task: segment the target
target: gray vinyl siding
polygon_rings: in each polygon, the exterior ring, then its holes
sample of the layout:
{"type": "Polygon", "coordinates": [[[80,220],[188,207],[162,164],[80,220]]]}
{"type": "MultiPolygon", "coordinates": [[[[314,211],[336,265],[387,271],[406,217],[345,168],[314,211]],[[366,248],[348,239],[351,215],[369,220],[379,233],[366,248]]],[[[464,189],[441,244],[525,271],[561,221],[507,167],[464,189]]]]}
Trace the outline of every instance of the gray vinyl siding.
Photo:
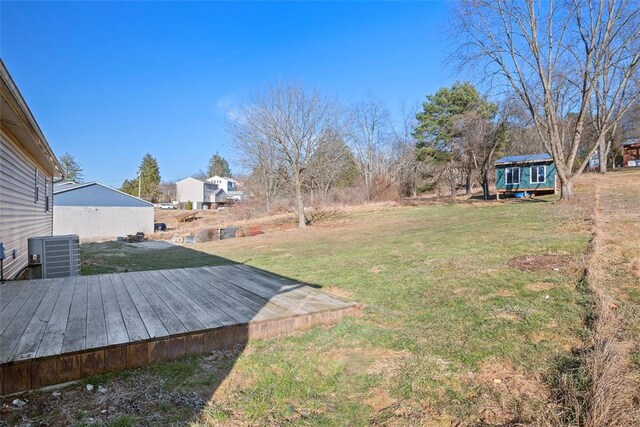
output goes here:
{"type": "Polygon", "coordinates": [[[30,159],[17,144],[10,143],[8,134],[0,133],[0,241],[5,245],[4,275],[5,279],[14,278],[28,263],[27,242],[28,237],[52,235],[53,225],[53,195],[52,176],[30,159]],[[39,196],[37,203],[35,199],[35,170],[38,166],[39,196]],[[49,200],[49,210],[45,212],[45,186],[48,182],[49,200]],[[16,260],[11,254],[16,249],[16,260]]]}

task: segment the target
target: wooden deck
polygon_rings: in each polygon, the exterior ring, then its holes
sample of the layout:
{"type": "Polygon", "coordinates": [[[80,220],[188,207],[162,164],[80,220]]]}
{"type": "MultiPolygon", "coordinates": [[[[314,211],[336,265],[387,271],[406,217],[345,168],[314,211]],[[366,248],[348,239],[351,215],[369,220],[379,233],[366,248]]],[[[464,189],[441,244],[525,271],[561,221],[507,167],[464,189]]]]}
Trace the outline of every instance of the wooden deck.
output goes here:
{"type": "Polygon", "coordinates": [[[171,360],[186,354],[200,354],[246,342],[250,338],[266,338],[323,324],[333,324],[346,315],[356,314],[360,307],[291,280],[242,265],[221,266],[125,273],[13,282],[0,284],[0,395],[81,378],[88,375],[134,367],[157,361],[171,360]]]}

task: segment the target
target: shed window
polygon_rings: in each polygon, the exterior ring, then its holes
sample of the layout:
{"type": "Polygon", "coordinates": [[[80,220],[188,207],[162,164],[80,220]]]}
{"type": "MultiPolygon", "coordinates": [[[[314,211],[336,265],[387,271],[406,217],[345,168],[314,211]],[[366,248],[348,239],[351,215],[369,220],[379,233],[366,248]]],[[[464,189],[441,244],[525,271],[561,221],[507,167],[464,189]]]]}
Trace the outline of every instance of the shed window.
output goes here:
{"type": "Polygon", "coordinates": [[[518,167],[511,167],[505,169],[506,183],[508,185],[519,184],[520,182],[520,168],[518,167]]]}
{"type": "Polygon", "coordinates": [[[35,168],[34,175],[34,194],[35,192],[34,201],[36,203],[38,203],[39,199],[39,172],[37,168],[35,168]]]}
{"type": "Polygon", "coordinates": [[[542,165],[544,166],[532,166],[531,169],[531,183],[543,183],[545,182],[546,172],[546,166],[542,165]]]}

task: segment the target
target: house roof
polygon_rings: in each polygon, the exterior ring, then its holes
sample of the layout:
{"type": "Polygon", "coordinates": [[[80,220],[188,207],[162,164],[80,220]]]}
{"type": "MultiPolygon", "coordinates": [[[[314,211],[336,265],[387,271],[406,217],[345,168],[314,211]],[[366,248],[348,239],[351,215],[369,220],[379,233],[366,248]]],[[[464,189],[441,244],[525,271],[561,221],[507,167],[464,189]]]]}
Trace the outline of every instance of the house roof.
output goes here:
{"type": "Polygon", "coordinates": [[[176,183],[183,182],[183,181],[192,180],[197,181],[202,183],[205,182],[201,180],[196,178],[190,177],[188,177],[177,181],[176,183]]]}
{"type": "Polygon", "coordinates": [[[507,156],[496,160],[493,164],[499,164],[522,163],[530,163],[553,160],[551,156],[547,153],[541,153],[539,154],[521,155],[511,156],[507,156]]]}
{"type": "Polygon", "coordinates": [[[622,146],[629,146],[633,145],[640,144],[640,138],[636,138],[638,139],[629,139],[625,141],[622,142],[622,146]]]}
{"type": "Polygon", "coordinates": [[[62,169],[55,155],[43,134],[43,133],[2,60],[0,58],[0,87],[2,95],[2,102],[0,102],[0,117],[2,117],[2,127],[8,130],[23,146],[43,168],[53,176],[62,176],[62,169]]]}
{"type": "Polygon", "coordinates": [[[54,184],[54,197],[54,205],[61,203],[61,205],[86,206],[154,206],[150,202],[97,182],[78,183],[72,182],[63,182],[54,184]],[[88,189],[93,186],[100,191],[94,192],[94,196],[98,200],[91,200],[85,195],[76,200],[66,202],[61,200],[60,196],[68,195],[77,190],[88,189]]]}
{"type": "Polygon", "coordinates": [[[216,179],[221,179],[229,181],[235,183],[237,183],[237,181],[232,178],[227,177],[223,177],[219,176],[215,175],[217,176],[212,176],[206,180],[210,182],[216,179]]]}

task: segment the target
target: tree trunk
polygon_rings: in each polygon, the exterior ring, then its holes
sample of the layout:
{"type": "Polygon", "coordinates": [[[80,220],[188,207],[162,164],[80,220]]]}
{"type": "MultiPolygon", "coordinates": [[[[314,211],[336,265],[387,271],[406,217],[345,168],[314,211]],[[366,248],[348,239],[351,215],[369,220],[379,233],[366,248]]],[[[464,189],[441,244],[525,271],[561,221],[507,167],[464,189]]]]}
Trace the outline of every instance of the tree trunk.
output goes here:
{"type": "Polygon", "coordinates": [[[604,175],[607,171],[607,147],[606,141],[603,134],[599,139],[598,144],[599,166],[599,172],[604,175]]]}
{"type": "Polygon", "coordinates": [[[470,174],[467,174],[466,177],[465,187],[465,191],[466,195],[469,195],[471,192],[472,186],[470,174]]]}
{"type": "Polygon", "coordinates": [[[449,178],[450,186],[451,196],[454,197],[457,195],[456,186],[457,183],[455,177],[453,167],[451,163],[449,163],[448,166],[449,178]]]}
{"type": "Polygon", "coordinates": [[[574,189],[574,184],[572,179],[568,179],[564,180],[561,179],[561,200],[569,200],[573,198],[575,194],[574,189]]]}
{"type": "Polygon", "coordinates": [[[300,180],[299,172],[296,171],[294,174],[296,197],[298,215],[299,223],[299,228],[306,228],[307,224],[306,218],[304,212],[304,204],[302,190],[302,186],[300,180]]]}
{"type": "Polygon", "coordinates": [[[488,180],[486,175],[484,175],[482,179],[482,184],[481,182],[483,193],[483,197],[485,201],[489,199],[489,189],[488,180]]]}

